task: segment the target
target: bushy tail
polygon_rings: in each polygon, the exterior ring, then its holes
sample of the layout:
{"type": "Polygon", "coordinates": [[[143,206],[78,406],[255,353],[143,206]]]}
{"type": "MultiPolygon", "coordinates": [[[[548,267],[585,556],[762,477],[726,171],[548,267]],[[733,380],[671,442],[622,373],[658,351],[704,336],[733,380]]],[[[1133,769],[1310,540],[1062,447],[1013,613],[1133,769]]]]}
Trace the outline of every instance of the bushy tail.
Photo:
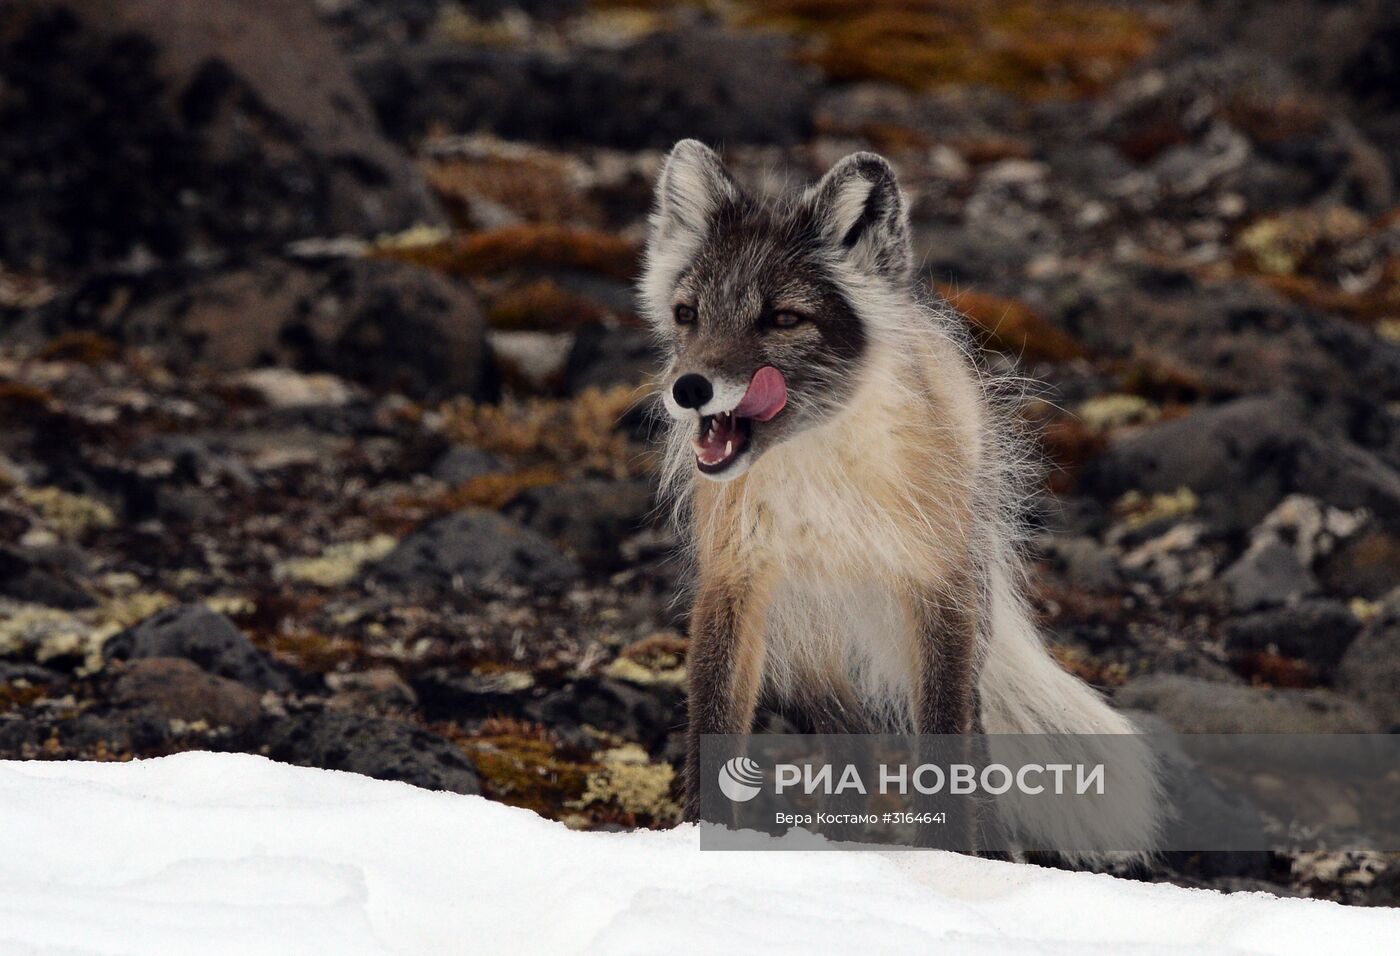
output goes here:
{"type": "MultiPolygon", "coordinates": [[[[1071,849],[1063,855],[1087,863],[1147,858],[1161,829],[1163,808],[1157,761],[1145,738],[1087,736],[1056,742],[1057,755],[1068,746],[1075,762],[1106,765],[1109,798],[1104,801],[1015,799],[1015,789],[998,800],[1003,826],[1028,849],[1071,849]]],[[[1015,583],[1013,570],[1002,566],[991,575],[991,633],[979,682],[981,720],[986,734],[1136,735],[1135,726],[1085,683],[1063,670],[1048,652],[1015,583]]],[[[1035,746],[1010,739],[1001,745],[993,737],[989,745],[993,762],[1017,762],[1015,751],[1035,746]]]]}

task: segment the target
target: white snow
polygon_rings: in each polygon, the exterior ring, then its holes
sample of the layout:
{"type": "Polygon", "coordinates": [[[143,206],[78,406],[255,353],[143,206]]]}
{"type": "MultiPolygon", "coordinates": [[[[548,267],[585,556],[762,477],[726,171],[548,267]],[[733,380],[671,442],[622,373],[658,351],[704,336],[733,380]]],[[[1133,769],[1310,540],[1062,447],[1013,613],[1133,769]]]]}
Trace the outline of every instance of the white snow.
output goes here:
{"type": "Polygon", "coordinates": [[[1400,911],[1151,885],[932,852],[700,852],[696,829],[618,834],[580,833],[497,803],[335,772],[292,767],[247,755],[191,753],[132,763],[0,762],[0,953],[344,954],[535,953],[1015,953],[1384,952],[1400,946],[1400,911]]]}

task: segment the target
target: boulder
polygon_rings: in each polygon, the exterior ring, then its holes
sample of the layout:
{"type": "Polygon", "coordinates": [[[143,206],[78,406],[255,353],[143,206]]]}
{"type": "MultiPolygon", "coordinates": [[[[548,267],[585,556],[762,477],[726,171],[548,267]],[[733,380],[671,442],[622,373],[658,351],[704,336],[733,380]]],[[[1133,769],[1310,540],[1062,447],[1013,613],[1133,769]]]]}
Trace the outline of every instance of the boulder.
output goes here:
{"type": "Polygon", "coordinates": [[[297,765],[357,773],[383,780],[398,780],[421,788],[477,795],[481,788],[473,766],[462,751],[449,740],[399,721],[335,711],[296,714],[273,720],[263,733],[259,750],[272,759],[297,765]]]}
{"type": "Polygon", "coordinates": [[[218,249],[269,248],[303,237],[397,231],[421,222],[442,222],[442,214],[406,155],[384,140],[345,60],[309,3],[264,4],[248,0],[17,0],[7,5],[5,30],[0,33],[0,127],[25,132],[0,141],[0,217],[7,225],[0,238],[0,261],[59,272],[104,263],[187,259],[218,249]]]}
{"type": "Polygon", "coordinates": [[[260,691],[270,690],[284,692],[292,689],[288,677],[228,619],[202,605],[182,605],[167,609],[108,639],[103,645],[103,656],[110,660],[129,661],[144,658],[185,658],[211,674],[224,677],[260,691]]]}
{"type": "Polygon", "coordinates": [[[1227,619],[1221,626],[1221,638],[1227,650],[1234,656],[1273,649],[1283,655],[1303,660],[1313,665],[1324,675],[1334,670],[1362,626],[1356,617],[1344,603],[1335,600],[1313,599],[1227,619]]]}
{"type": "Polygon", "coordinates": [[[558,589],[572,582],[580,573],[578,565],[540,535],[496,513],[482,509],[470,509],[434,519],[404,539],[389,555],[367,568],[366,576],[382,586],[409,591],[445,591],[466,587],[512,584],[547,590],[558,589]]]}
{"type": "Polygon", "coordinates": [[[653,503],[650,485],[646,480],[609,481],[597,478],[525,489],[506,507],[506,513],[525,526],[564,546],[589,566],[611,569],[625,563],[620,548],[621,543],[644,528],[653,503]]]}
{"type": "Polygon", "coordinates": [[[1341,508],[1368,508],[1383,526],[1400,529],[1400,474],[1376,456],[1334,432],[1315,431],[1307,426],[1308,404],[1296,395],[1282,393],[1236,400],[1140,430],[1113,444],[1103,455],[1089,463],[1081,474],[1080,488],[1109,499],[1133,490],[1168,493],[1185,486],[1200,496],[1202,514],[1224,530],[1241,532],[1252,528],[1289,494],[1300,493],[1341,508]]]}
{"type": "Polygon", "coordinates": [[[1362,325],[1314,311],[1276,295],[1257,282],[1242,280],[1206,283],[1182,272],[1164,268],[1096,266],[1071,273],[1047,295],[1047,318],[1091,349],[1129,359],[1148,342],[1155,362],[1190,373],[1209,392],[1227,394],[1263,393],[1281,389],[1363,398],[1368,401],[1400,399],[1400,344],[1382,341],[1362,325]]]}
{"type": "Polygon", "coordinates": [[[747,34],[699,26],[684,31],[654,33],[623,49],[557,52],[444,43],[391,46],[359,58],[357,73],[387,132],[401,142],[416,140],[435,124],[460,133],[485,129],[507,138],[562,144],[589,143],[627,149],[668,148],[680,138],[693,137],[716,143],[797,143],[810,134],[812,100],[819,78],[814,70],[791,60],[794,42],[777,34],[747,34]]]}
{"type": "Polygon", "coordinates": [[[1380,729],[1376,718],[1354,702],[1328,690],[1282,690],[1239,685],[1175,675],[1160,674],[1137,678],[1114,692],[1115,706],[1143,710],[1158,716],[1179,733],[1376,733],[1380,729]]]}
{"type": "Polygon", "coordinates": [[[243,684],[208,673],[187,659],[168,657],[149,657],[129,661],[113,683],[110,694],[112,702],[124,706],[146,708],[167,719],[190,722],[203,721],[212,727],[228,727],[235,730],[243,730],[255,723],[262,715],[259,695],[243,684]]]}
{"type": "Polygon", "coordinates": [[[309,372],[327,372],[378,390],[398,390],[417,396],[466,395],[475,398],[493,398],[495,387],[482,314],[472,292],[440,275],[405,263],[352,258],[317,262],[260,259],[223,272],[177,269],[149,275],[106,274],[97,276],[17,324],[13,333],[37,340],[77,330],[95,331],[120,343],[150,348],[176,367],[197,363],[227,371],[282,365],[309,372]]]}
{"type": "Polygon", "coordinates": [[[1338,688],[1359,700],[1375,713],[1391,731],[1400,728],[1400,592],[1394,592],[1381,609],[1349,646],[1338,667],[1336,682],[1338,688]]]}

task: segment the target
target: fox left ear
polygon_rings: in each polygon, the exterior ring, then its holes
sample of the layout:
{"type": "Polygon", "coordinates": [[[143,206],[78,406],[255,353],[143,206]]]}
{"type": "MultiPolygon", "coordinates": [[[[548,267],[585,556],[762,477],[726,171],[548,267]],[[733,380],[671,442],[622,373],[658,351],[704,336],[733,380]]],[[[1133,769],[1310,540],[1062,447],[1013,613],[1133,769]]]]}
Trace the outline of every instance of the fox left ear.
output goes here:
{"type": "Polygon", "coordinates": [[[804,195],[827,242],[847,254],[858,267],[897,282],[907,281],[912,267],[912,247],[906,205],[893,169],[882,156],[862,151],[836,163],[817,184],[809,189],[804,195]]]}

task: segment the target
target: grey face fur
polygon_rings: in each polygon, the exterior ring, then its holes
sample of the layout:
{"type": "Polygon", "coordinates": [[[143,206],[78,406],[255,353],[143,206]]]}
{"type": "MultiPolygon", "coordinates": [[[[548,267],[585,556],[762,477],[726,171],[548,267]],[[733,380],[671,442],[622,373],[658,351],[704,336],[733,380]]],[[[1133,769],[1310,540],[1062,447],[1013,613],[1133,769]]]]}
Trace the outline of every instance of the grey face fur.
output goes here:
{"type": "Polygon", "coordinates": [[[774,203],[759,203],[746,196],[711,150],[689,139],[676,145],[659,180],[642,295],[671,359],[662,383],[664,405],[680,426],[692,423],[698,435],[709,418],[738,405],[756,371],[770,365],[783,373],[788,404],[771,421],[741,421],[746,440],[741,451],[715,471],[700,469],[709,478],[725,481],[742,473],[766,450],[834,416],[857,389],[871,331],[860,315],[862,302],[884,285],[908,286],[911,261],[907,214],[893,171],[883,159],[867,152],[846,157],[805,193],[774,203]],[[700,375],[712,386],[712,396],[697,407],[683,407],[673,392],[674,382],[687,375],[700,375]]]}

